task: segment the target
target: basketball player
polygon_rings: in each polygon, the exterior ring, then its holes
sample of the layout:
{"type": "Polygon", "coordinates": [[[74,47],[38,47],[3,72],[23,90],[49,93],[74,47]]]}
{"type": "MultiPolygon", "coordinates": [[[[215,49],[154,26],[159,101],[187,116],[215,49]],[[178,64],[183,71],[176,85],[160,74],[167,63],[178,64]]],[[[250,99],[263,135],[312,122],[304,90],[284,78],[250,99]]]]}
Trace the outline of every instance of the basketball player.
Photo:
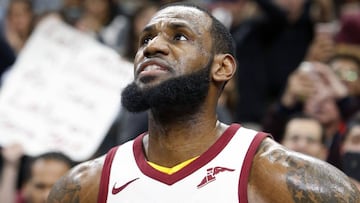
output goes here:
{"type": "Polygon", "coordinates": [[[88,202],[155,202],[159,203],[178,202],[227,202],[277,203],[292,202],[360,202],[360,194],[356,188],[343,173],[326,163],[316,159],[287,150],[270,138],[267,134],[244,128],[238,124],[226,125],[217,121],[216,110],[217,100],[226,82],[234,76],[236,65],[234,57],[232,39],[225,27],[204,10],[189,5],[177,4],[160,9],[145,27],[140,37],[140,47],[135,58],[134,67],[135,80],[122,92],[122,103],[129,111],[136,112],[148,110],[149,130],[134,140],[114,148],[106,156],[79,165],[59,181],[53,188],[48,199],[48,203],[57,202],[88,202]]]}

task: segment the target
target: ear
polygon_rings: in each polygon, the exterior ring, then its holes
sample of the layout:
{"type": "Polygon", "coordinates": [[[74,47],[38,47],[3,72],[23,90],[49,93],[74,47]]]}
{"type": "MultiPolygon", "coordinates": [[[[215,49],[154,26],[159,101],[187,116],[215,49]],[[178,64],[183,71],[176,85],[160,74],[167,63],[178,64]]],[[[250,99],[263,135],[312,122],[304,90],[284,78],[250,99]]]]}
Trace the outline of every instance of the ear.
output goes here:
{"type": "Polygon", "coordinates": [[[212,79],[217,82],[226,82],[230,80],[234,75],[236,70],[236,61],[234,57],[232,55],[228,54],[216,54],[214,57],[214,61],[211,74],[212,74],[212,79]]]}

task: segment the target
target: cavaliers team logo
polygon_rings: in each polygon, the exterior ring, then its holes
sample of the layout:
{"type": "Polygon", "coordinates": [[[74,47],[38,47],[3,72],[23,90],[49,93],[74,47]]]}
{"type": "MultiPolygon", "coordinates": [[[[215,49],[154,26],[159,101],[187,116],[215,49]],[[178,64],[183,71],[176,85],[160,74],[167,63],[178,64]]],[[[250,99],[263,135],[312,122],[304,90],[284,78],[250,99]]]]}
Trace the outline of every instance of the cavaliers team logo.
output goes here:
{"type": "Polygon", "coordinates": [[[215,176],[221,172],[231,172],[235,171],[235,169],[231,169],[223,167],[213,167],[215,168],[211,168],[207,169],[207,174],[202,180],[198,186],[197,184],[197,188],[200,188],[206,185],[211,182],[216,180],[216,178],[215,176]]]}

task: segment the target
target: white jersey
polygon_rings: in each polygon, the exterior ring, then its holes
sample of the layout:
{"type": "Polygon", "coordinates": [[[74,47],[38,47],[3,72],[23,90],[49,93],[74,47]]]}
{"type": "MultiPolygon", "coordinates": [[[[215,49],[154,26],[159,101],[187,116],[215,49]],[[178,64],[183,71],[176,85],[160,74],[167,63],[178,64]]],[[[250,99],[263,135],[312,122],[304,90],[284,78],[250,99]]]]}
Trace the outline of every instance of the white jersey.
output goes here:
{"type": "Polygon", "coordinates": [[[258,132],[242,127],[238,124],[232,124],[214,144],[205,152],[196,159],[178,171],[170,175],[161,172],[155,169],[147,163],[143,149],[142,142],[143,134],[134,140],[112,149],[107,154],[103,168],[101,179],[98,202],[103,203],[107,202],[116,203],[185,203],[214,202],[224,202],[229,203],[236,202],[247,203],[247,188],[249,175],[253,158],[260,143],[268,135],[264,133],[258,132]]]}

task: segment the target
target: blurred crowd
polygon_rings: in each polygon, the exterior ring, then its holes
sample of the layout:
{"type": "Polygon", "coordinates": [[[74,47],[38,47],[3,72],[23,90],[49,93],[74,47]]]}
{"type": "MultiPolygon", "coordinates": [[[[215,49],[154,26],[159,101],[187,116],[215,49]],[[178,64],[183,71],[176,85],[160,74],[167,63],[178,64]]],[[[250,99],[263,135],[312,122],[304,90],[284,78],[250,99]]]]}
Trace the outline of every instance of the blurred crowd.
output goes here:
{"type": "MultiPolygon", "coordinates": [[[[238,122],[245,126],[270,133],[275,140],[294,150],[326,161],[344,171],[360,186],[360,45],[360,0],[193,0],[192,2],[205,6],[231,31],[237,47],[236,54],[238,65],[237,75],[225,88],[218,105],[218,115],[220,120],[226,123],[238,122]]],[[[158,1],[150,0],[1,0],[0,5],[0,76],[4,76],[9,71],[39,21],[48,15],[56,15],[71,26],[93,37],[101,43],[112,48],[128,61],[132,62],[137,48],[137,36],[150,17],[163,4],[176,1],[166,0],[158,1]]],[[[2,148],[1,170],[4,175],[0,176],[0,196],[6,193],[9,198],[7,202],[42,202],[31,199],[28,191],[35,175],[25,167],[21,147],[15,145],[2,148]],[[15,190],[17,195],[12,196],[15,190]]],[[[111,147],[122,143],[133,138],[147,129],[146,113],[133,114],[121,111],[94,157],[103,154],[111,147]]],[[[36,186],[45,190],[47,182],[36,186]]],[[[26,160],[36,159],[34,157],[26,157],[26,160]]],[[[69,164],[64,166],[64,170],[70,168],[69,164]]],[[[64,172],[52,171],[61,175],[64,172]]],[[[52,166],[48,164],[40,169],[52,166]]],[[[36,160],[45,158],[37,156],[36,160]]],[[[34,161],[31,166],[35,168],[34,161]]]]}

